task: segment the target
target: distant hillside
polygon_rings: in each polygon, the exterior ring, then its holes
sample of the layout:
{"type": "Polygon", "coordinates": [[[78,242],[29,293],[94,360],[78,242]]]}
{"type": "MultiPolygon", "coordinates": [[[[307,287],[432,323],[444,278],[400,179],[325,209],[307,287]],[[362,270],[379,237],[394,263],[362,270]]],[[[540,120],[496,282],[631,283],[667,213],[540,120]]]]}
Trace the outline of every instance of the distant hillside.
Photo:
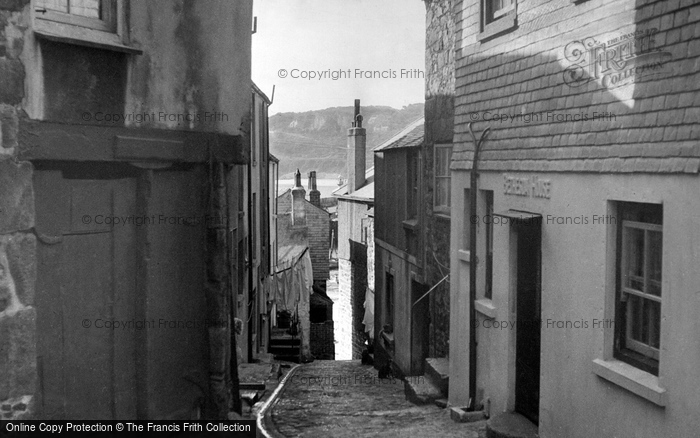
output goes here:
{"type": "MultiPolygon", "coordinates": [[[[281,160],[279,172],[281,178],[288,178],[298,167],[305,178],[307,171],[316,170],[320,178],[324,177],[335,178],[340,174],[345,176],[347,129],[351,127],[354,110],[353,106],[349,106],[297,113],[280,113],[270,117],[269,121],[271,153],[281,160]]],[[[423,103],[409,105],[401,109],[382,106],[372,106],[362,107],[363,127],[367,129],[367,167],[373,166],[373,156],[371,149],[389,139],[410,123],[423,116],[424,107],[423,103]]]]}

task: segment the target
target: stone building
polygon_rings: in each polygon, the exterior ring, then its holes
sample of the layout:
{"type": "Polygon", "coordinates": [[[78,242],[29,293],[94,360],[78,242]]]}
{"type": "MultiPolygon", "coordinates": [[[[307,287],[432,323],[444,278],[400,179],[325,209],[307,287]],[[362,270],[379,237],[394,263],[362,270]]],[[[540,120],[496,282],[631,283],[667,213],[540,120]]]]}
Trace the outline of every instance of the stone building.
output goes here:
{"type": "Polygon", "coordinates": [[[381,367],[391,359],[400,374],[413,376],[422,374],[424,361],[428,356],[429,302],[423,295],[429,290],[424,278],[424,246],[428,243],[423,228],[423,197],[424,183],[421,170],[421,151],[424,133],[424,120],[421,118],[408,126],[388,141],[374,149],[375,157],[375,191],[378,201],[374,209],[375,219],[374,237],[375,243],[375,365],[381,367]]]}
{"type": "Polygon", "coordinates": [[[309,172],[309,199],[306,198],[306,192],[301,183],[301,174],[298,169],[295,175],[295,186],[277,197],[277,236],[279,252],[281,261],[289,259],[285,254],[296,255],[301,249],[309,252],[313,274],[313,290],[303,291],[311,297],[304,301],[312,307],[299,312],[303,327],[309,326],[310,333],[303,333],[306,338],[301,340],[303,349],[308,348],[310,354],[321,352],[325,359],[334,348],[332,316],[328,325],[328,318],[311,321],[309,313],[320,305],[332,313],[332,301],[326,296],[326,283],[329,278],[330,226],[330,214],[320,207],[320,193],[317,189],[315,171],[309,172]],[[320,325],[308,325],[312,323],[320,325]]]}
{"type": "Polygon", "coordinates": [[[538,425],[540,437],[628,436],[645,437],[694,435],[700,427],[700,404],[697,338],[700,237],[700,146],[700,37],[700,5],[693,1],[619,1],[465,0],[455,3],[456,35],[455,126],[451,193],[450,404],[486,409],[492,417],[513,410],[538,425]],[[470,265],[476,263],[475,301],[470,301],[470,265]],[[488,127],[490,131],[475,156],[475,144],[488,127]],[[471,179],[475,159],[478,164],[478,178],[471,179]],[[474,332],[476,349],[467,341],[474,332]],[[475,226],[476,241],[469,237],[475,226]]]}
{"type": "Polygon", "coordinates": [[[273,208],[277,190],[276,175],[270,172],[276,172],[277,159],[269,154],[268,112],[271,100],[253,83],[251,101],[250,134],[250,160],[242,179],[242,185],[246,187],[243,200],[244,216],[239,218],[241,229],[245,231],[241,234],[242,238],[237,247],[246,252],[244,258],[250,261],[246,266],[242,276],[237,296],[236,317],[248,323],[243,325],[241,334],[236,338],[241,350],[243,362],[252,362],[268,352],[268,342],[270,334],[270,309],[267,302],[270,284],[270,276],[273,268],[277,261],[275,228],[273,228],[273,208]]]}
{"type": "Polygon", "coordinates": [[[368,283],[368,261],[367,256],[368,246],[372,246],[374,242],[367,240],[366,230],[369,218],[368,214],[374,205],[374,168],[366,169],[366,130],[362,126],[362,117],[360,113],[360,102],[356,99],[354,121],[348,131],[347,183],[337,189],[332,194],[338,198],[337,212],[338,242],[337,246],[339,295],[344,302],[339,303],[339,307],[351,309],[350,325],[352,358],[359,359],[367,344],[368,339],[363,322],[365,309],[365,300],[368,288],[374,291],[374,285],[368,283]]]}
{"type": "Polygon", "coordinates": [[[231,402],[233,351],[231,328],[234,278],[240,274],[243,261],[226,243],[240,240],[242,229],[228,220],[244,213],[240,203],[245,189],[240,179],[249,158],[248,143],[251,101],[250,66],[252,2],[161,2],[20,0],[0,2],[0,331],[0,401],[3,419],[151,419],[226,418],[231,402]]]}
{"type": "Polygon", "coordinates": [[[429,318],[428,355],[433,358],[447,358],[449,351],[449,282],[442,280],[450,274],[449,250],[450,246],[450,219],[451,215],[449,163],[451,155],[454,120],[454,19],[453,0],[426,0],[426,83],[424,140],[421,150],[423,191],[422,195],[423,217],[422,231],[425,235],[424,245],[425,281],[430,287],[440,283],[429,295],[429,318]]]}

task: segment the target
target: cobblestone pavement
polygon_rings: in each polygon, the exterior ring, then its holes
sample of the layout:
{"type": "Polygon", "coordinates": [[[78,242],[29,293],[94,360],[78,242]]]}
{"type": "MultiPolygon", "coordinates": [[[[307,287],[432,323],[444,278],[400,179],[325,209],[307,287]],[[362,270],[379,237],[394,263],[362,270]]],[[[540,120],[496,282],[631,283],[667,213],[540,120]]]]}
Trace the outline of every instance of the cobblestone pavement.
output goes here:
{"type": "Polygon", "coordinates": [[[432,437],[454,437],[485,438],[485,422],[467,423],[456,423],[450,419],[449,412],[432,405],[416,406],[405,399],[402,380],[394,379],[378,379],[376,370],[370,366],[361,365],[360,361],[317,361],[300,367],[290,376],[275,405],[271,407],[270,418],[279,435],[289,437],[432,437]]]}

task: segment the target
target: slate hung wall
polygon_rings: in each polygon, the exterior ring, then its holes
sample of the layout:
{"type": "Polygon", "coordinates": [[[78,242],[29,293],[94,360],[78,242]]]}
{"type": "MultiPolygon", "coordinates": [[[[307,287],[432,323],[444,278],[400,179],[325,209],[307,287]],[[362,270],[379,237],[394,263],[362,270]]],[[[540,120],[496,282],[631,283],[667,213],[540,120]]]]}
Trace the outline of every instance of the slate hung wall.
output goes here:
{"type": "Polygon", "coordinates": [[[455,148],[452,157],[452,193],[450,315],[450,403],[466,406],[469,396],[469,265],[477,261],[477,363],[476,404],[489,408],[492,416],[515,409],[539,425],[539,436],[690,436],[700,427],[697,414],[699,373],[694,365],[700,358],[694,343],[700,301],[695,298],[698,280],[697,257],[700,252],[700,178],[700,73],[700,6],[694,1],[517,0],[499,19],[491,22],[480,1],[456,1],[455,148]],[[656,280],[654,294],[641,295],[627,284],[630,244],[626,234],[648,229],[646,251],[658,262],[648,277],[656,280]],[[470,216],[469,202],[473,144],[468,128],[470,121],[477,138],[487,127],[491,129],[480,153],[476,219],[470,216]],[[632,294],[651,302],[644,324],[650,338],[630,332],[635,316],[627,311],[632,294]],[[498,329],[498,323],[515,324],[525,311],[541,318],[542,326],[530,333],[537,342],[527,344],[517,336],[527,328],[498,329]],[[533,366],[530,407],[523,405],[522,360],[528,358],[533,366]],[[468,235],[471,226],[477,226],[477,253],[471,255],[468,235]],[[531,296],[529,309],[518,305],[531,296]],[[530,235],[524,217],[533,223],[530,235]],[[529,296],[523,285],[533,286],[529,296]]]}

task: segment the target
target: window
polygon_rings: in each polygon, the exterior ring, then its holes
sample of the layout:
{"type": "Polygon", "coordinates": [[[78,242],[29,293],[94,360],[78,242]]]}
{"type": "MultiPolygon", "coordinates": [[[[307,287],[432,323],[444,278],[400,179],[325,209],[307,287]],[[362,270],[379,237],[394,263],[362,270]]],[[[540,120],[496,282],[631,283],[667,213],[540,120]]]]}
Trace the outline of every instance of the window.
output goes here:
{"type": "Polygon", "coordinates": [[[251,219],[252,220],[251,227],[251,245],[253,245],[253,249],[252,254],[253,261],[255,264],[257,257],[257,250],[258,246],[257,235],[258,224],[257,223],[257,194],[253,192],[252,196],[251,219]]]}
{"type": "Polygon", "coordinates": [[[117,23],[116,16],[116,1],[112,0],[36,0],[36,4],[37,18],[109,32],[116,32],[117,23]]]}
{"type": "Polygon", "coordinates": [[[252,95],[252,112],[253,116],[251,119],[251,156],[251,160],[252,166],[256,167],[257,161],[258,135],[257,128],[258,124],[255,116],[257,112],[256,109],[257,105],[256,96],[257,98],[255,91],[252,95]]]}
{"type": "Polygon", "coordinates": [[[622,219],[618,226],[618,270],[619,274],[616,304],[616,320],[621,322],[616,325],[614,357],[650,373],[658,376],[661,324],[662,286],[662,205],[631,203],[620,203],[618,218],[622,219]]]}
{"type": "Polygon", "coordinates": [[[452,145],[435,145],[434,152],[434,210],[438,212],[449,214],[451,205],[450,198],[451,183],[450,168],[450,164],[452,149],[452,145]]]}
{"type": "Polygon", "coordinates": [[[486,210],[485,213],[484,218],[481,222],[485,224],[485,251],[484,253],[486,266],[485,267],[485,298],[492,299],[493,289],[492,282],[493,284],[493,191],[483,191],[486,210]]]}
{"type": "Polygon", "coordinates": [[[418,209],[419,201],[418,203],[419,187],[419,164],[418,151],[415,149],[409,149],[407,153],[407,198],[406,202],[407,210],[406,215],[408,219],[417,219],[418,215],[418,209]]]}
{"type": "Polygon", "coordinates": [[[481,40],[490,38],[496,35],[516,27],[516,0],[481,0],[481,33],[479,37],[481,40]]]}
{"type": "Polygon", "coordinates": [[[472,222],[476,222],[478,223],[478,217],[476,221],[472,218],[471,205],[470,189],[464,189],[464,218],[463,235],[461,241],[461,249],[468,251],[470,251],[470,227],[472,226],[472,222]]]}
{"type": "Polygon", "coordinates": [[[50,40],[73,44],[82,45],[135,54],[140,54],[143,50],[127,45],[127,26],[124,19],[125,9],[122,0],[35,0],[34,7],[34,31],[38,37],[50,40]]]}

